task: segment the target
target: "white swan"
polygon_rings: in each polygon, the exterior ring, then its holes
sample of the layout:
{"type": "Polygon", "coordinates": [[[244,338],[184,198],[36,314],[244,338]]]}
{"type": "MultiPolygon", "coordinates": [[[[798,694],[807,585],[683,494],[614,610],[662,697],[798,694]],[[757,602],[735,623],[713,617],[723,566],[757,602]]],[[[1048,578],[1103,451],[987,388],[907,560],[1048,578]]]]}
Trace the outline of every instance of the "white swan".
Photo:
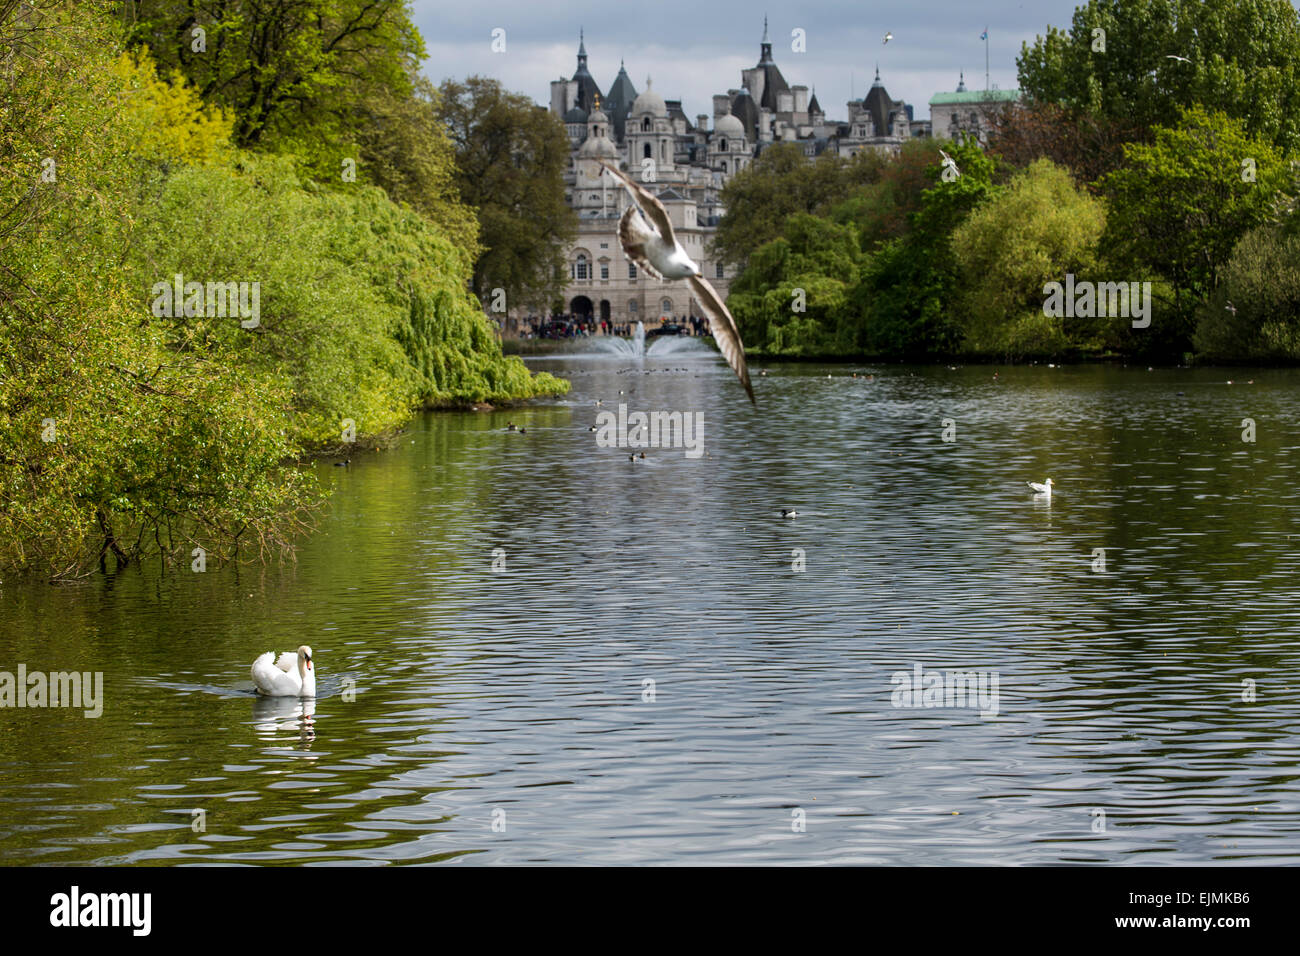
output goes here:
{"type": "Polygon", "coordinates": [[[1052,494],[1052,479],[1048,478],[1045,483],[1026,482],[1037,494],[1050,498],[1052,494]]]}
{"type": "Polygon", "coordinates": [[[267,652],[259,656],[252,665],[251,676],[260,694],[279,697],[292,696],[314,698],[316,681],[312,661],[312,652],[309,646],[303,645],[298,648],[296,655],[290,652],[283,652],[277,660],[273,652],[267,652]]]}

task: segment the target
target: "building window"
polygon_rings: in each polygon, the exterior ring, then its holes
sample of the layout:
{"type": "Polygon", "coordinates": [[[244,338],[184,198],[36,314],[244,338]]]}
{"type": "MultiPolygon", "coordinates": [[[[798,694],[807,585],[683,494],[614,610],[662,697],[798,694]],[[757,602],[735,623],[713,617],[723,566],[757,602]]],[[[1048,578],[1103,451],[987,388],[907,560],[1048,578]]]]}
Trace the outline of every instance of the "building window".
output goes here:
{"type": "Polygon", "coordinates": [[[607,249],[608,247],[608,243],[603,241],[600,245],[601,250],[602,249],[607,249]]]}
{"type": "Polygon", "coordinates": [[[628,262],[628,280],[636,280],[637,276],[637,268],[634,262],[628,262]]]}
{"type": "Polygon", "coordinates": [[[665,315],[673,315],[673,307],[671,299],[664,297],[661,302],[661,313],[665,315]]]}
{"type": "Polygon", "coordinates": [[[608,263],[602,262],[600,265],[600,278],[603,280],[609,280],[609,268],[608,263]]]}
{"type": "Polygon", "coordinates": [[[718,279],[724,279],[724,266],[722,262],[717,262],[715,269],[715,277],[718,279]]]}
{"type": "Polygon", "coordinates": [[[630,300],[629,302],[628,309],[629,313],[633,315],[637,314],[638,310],[638,304],[637,300],[630,300]]]}
{"type": "Polygon", "coordinates": [[[719,148],[722,152],[727,150],[727,142],[724,137],[720,142],[719,148]]]}
{"type": "Polygon", "coordinates": [[[588,261],[584,255],[579,255],[575,263],[575,268],[574,275],[576,280],[585,280],[589,278],[588,267],[588,261]]]}
{"type": "Polygon", "coordinates": [[[646,143],[643,148],[643,158],[653,158],[652,153],[652,147],[650,143],[646,143]]]}

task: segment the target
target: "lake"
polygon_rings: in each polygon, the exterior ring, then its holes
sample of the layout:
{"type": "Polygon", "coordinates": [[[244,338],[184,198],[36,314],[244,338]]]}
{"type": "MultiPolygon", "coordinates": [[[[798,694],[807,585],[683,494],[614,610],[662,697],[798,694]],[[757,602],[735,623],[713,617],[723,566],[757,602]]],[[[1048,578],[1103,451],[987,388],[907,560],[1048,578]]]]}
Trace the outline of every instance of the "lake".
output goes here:
{"type": "Polygon", "coordinates": [[[1170,864],[1300,863],[1300,530],[1294,518],[1300,447],[1300,370],[769,364],[755,379],[756,411],[721,360],[696,341],[663,339],[643,355],[595,350],[528,360],[574,382],[564,400],[493,412],[423,414],[388,452],[353,454],[351,467],[314,466],[333,495],[316,532],[288,565],[161,569],[154,563],[60,587],[6,579],[0,586],[0,670],[103,672],[102,716],[67,708],[0,708],[0,862],[7,864],[317,863],[1170,864]],[[703,413],[698,455],[685,448],[603,448],[589,428],[623,402],[631,412],[703,413]],[[321,696],[313,703],[253,698],[248,666],[261,651],[313,646],[321,696]],[[1025,485],[1053,478],[1050,501],[1025,485]]]}

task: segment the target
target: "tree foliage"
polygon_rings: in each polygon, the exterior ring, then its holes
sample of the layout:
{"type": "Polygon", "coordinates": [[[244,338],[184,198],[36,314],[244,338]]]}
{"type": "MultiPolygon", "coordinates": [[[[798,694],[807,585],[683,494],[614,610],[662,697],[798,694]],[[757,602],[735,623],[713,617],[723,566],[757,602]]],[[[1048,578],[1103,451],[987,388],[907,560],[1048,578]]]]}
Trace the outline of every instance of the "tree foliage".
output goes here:
{"type": "Polygon", "coordinates": [[[571,157],[568,136],[558,119],[522,95],[509,93],[495,80],[472,76],[463,83],[443,81],[437,112],[454,150],[456,186],[461,200],[477,210],[483,253],[474,266],[471,287],[481,302],[495,289],[504,289],[508,304],[524,304],[542,311],[562,289],[565,246],[576,236],[576,217],[564,199],[563,174],[571,157]]]}
{"type": "Polygon", "coordinates": [[[1104,203],[1080,190],[1072,181],[1068,171],[1041,158],[1011,179],[1006,188],[975,210],[953,233],[952,248],[960,267],[963,288],[959,303],[964,332],[963,351],[1017,359],[1032,355],[1055,355],[1077,348],[1098,347],[1101,337],[1097,321],[1083,318],[1055,318],[1044,315],[1044,283],[1063,280],[1067,272],[1081,279],[1094,279],[1099,245],[1106,219],[1104,203]]]}
{"type": "Polygon", "coordinates": [[[1168,123],[1182,106],[1195,104],[1239,118],[1248,133],[1289,152],[1300,146],[1300,18],[1290,0],[1093,0],[1075,9],[1069,31],[1051,27],[1031,45],[1025,44],[1017,61],[1021,89],[1032,99],[1102,116],[1138,130],[1168,123]]]}
{"type": "Polygon", "coordinates": [[[1175,128],[1156,127],[1152,145],[1133,144],[1125,148],[1126,165],[1102,180],[1110,211],[1105,240],[1107,254],[1115,261],[1145,268],[1170,282],[1173,298],[1169,319],[1159,333],[1170,348],[1180,351],[1189,347],[1193,309],[1217,288],[1222,270],[1243,234],[1275,217],[1280,204],[1296,194],[1292,165],[1266,140],[1251,136],[1239,120],[1198,107],[1181,110],[1175,128]]]}

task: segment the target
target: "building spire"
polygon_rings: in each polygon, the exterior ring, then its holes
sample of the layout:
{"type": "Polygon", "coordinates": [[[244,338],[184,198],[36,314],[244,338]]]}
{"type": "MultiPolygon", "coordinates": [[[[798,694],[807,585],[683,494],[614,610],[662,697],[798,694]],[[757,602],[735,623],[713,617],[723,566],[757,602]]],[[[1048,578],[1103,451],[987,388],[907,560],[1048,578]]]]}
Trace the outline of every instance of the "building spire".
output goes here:
{"type": "Polygon", "coordinates": [[[761,43],[765,44],[769,43],[768,26],[768,19],[765,14],[764,21],[764,29],[761,43]]]}
{"type": "Polygon", "coordinates": [[[767,64],[772,62],[772,53],[768,30],[768,20],[765,14],[764,23],[764,29],[761,46],[760,64],[767,64]]]}
{"type": "Polygon", "coordinates": [[[587,56],[585,48],[584,32],[582,27],[580,27],[580,45],[578,54],[581,58],[587,56]]]}

